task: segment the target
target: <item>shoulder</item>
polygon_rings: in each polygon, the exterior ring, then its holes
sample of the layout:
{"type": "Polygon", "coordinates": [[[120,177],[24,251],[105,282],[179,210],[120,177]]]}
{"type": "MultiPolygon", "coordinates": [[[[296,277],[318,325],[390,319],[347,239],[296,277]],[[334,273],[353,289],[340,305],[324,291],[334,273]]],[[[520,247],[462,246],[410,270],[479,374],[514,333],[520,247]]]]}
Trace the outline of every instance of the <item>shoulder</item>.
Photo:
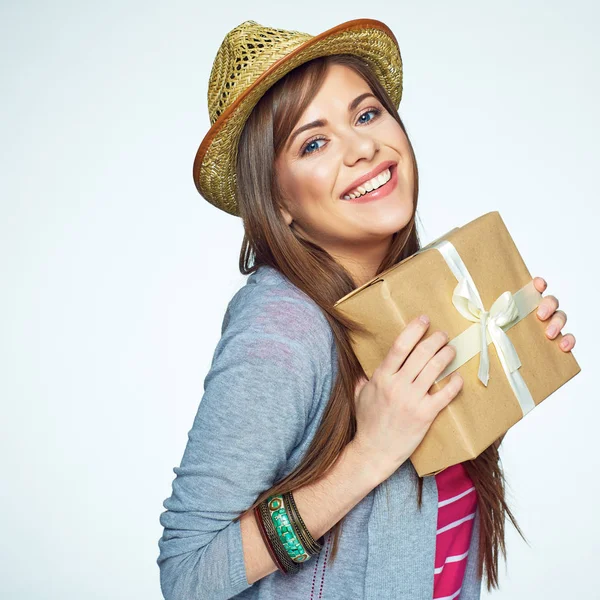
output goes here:
{"type": "Polygon", "coordinates": [[[260,336],[273,336],[286,340],[300,348],[313,348],[327,353],[333,341],[333,333],[327,319],[318,304],[309,296],[294,285],[277,270],[269,266],[264,265],[249,276],[245,284],[234,295],[228,304],[222,326],[222,334],[240,330],[260,336]]]}
{"type": "Polygon", "coordinates": [[[251,274],[244,285],[235,293],[229,302],[223,320],[221,338],[216,347],[211,368],[205,380],[205,387],[217,387],[228,390],[227,397],[238,406],[240,397],[252,397],[247,402],[248,406],[264,403],[264,398],[271,397],[276,405],[292,414],[296,413],[296,421],[305,427],[315,397],[319,395],[335,367],[335,346],[332,330],[320,307],[307,295],[293,285],[274,269],[261,267],[259,272],[251,274]]]}

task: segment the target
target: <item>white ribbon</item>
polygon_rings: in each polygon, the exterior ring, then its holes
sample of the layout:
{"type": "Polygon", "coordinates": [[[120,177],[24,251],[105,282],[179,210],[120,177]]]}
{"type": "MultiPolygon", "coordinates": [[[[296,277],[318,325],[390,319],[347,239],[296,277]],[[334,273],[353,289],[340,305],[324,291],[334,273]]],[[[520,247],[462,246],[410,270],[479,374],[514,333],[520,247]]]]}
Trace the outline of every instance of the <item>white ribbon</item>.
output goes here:
{"type": "Polygon", "coordinates": [[[502,366],[524,415],[536,406],[520,371],[521,362],[514,346],[505,332],[524,318],[539,305],[542,296],[535,288],[532,281],[514,294],[509,291],[503,292],[494,302],[488,312],[484,306],[476,286],[466,266],[453,244],[445,239],[422,248],[418,253],[434,248],[440,252],[458,282],[453,292],[452,301],[457,310],[467,319],[475,323],[448,343],[458,350],[455,357],[437,379],[436,383],[445,377],[478,353],[480,357],[478,379],[487,387],[489,379],[489,358],[488,345],[493,342],[502,366]]]}

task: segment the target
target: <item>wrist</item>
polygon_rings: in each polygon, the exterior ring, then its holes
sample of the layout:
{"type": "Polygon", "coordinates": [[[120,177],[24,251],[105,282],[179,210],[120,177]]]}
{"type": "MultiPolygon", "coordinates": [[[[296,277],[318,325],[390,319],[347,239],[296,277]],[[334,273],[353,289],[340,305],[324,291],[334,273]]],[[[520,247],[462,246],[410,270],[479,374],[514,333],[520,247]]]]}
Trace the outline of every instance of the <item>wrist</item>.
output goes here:
{"type": "Polygon", "coordinates": [[[392,465],[388,458],[383,456],[364,445],[356,436],[347,446],[347,450],[354,456],[359,469],[361,469],[364,477],[373,482],[373,487],[375,487],[391,476],[400,465],[392,465]]]}

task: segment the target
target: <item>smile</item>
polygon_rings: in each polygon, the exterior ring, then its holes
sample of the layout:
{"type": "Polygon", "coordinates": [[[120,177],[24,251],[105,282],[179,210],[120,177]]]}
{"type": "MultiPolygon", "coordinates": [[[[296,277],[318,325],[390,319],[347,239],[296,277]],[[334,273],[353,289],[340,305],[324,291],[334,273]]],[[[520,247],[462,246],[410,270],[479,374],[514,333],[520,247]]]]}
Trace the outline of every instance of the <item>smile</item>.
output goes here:
{"type": "Polygon", "coordinates": [[[389,167],[375,177],[365,182],[356,188],[352,190],[349,194],[344,196],[344,200],[348,200],[357,198],[373,191],[381,187],[391,179],[391,173],[389,167]]]}
{"type": "Polygon", "coordinates": [[[344,201],[356,203],[362,203],[372,201],[386,196],[396,188],[398,182],[397,175],[397,165],[392,165],[377,176],[362,184],[343,197],[344,201]]]}

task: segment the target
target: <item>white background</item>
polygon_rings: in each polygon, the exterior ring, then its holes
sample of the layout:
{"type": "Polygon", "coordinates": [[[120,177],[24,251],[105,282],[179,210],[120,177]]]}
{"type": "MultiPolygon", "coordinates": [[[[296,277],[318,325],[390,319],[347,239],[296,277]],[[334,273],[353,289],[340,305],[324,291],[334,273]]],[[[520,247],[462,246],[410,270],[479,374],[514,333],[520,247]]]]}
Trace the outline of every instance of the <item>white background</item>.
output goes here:
{"type": "Polygon", "coordinates": [[[600,9],[591,0],[484,3],[474,1],[381,3],[304,1],[300,4],[258,1],[252,3],[148,2],[1,2],[0,11],[1,110],[0,251],[0,370],[2,483],[0,572],[5,599],[161,599],[157,564],[160,513],[184,449],[229,298],[245,281],[237,269],[242,221],[213,208],[196,193],[191,173],[194,154],[209,125],[205,94],[212,61],[226,32],[245,20],[316,34],[349,19],[368,17],[385,21],[399,39],[404,63],[404,95],[399,109],[416,151],[421,176],[420,227],[424,244],[488,211],[499,210],[533,275],[544,277],[570,319],[564,330],[578,338],[574,353],[583,371],[508,432],[501,453],[509,485],[509,502],[532,547],[526,545],[507,521],[508,566],[500,562],[501,589],[493,597],[517,599],[591,598],[597,586],[600,526],[597,433],[599,422],[597,383],[598,189],[600,9]]]}

